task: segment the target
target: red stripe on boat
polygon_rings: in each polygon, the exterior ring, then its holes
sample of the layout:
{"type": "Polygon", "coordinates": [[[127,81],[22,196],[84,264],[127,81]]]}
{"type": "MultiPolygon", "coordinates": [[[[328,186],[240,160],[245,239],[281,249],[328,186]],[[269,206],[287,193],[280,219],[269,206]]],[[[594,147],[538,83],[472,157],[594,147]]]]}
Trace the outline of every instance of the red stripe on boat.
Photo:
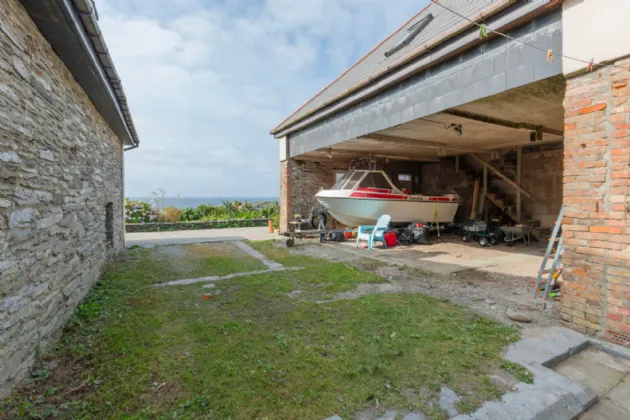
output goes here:
{"type": "Polygon", "coordinates": [[[408,196],[404,195],[376,193],[360,192],[354,191],[349,197],[356,198],[360,198],[381,199],[404,200],[408,200],[408,196]]]}
{"type": "Polygon", "coordinates": [[[376,193],[391,193],[392,190],[388,189],[383,189],[367,187],[360,187],[355,190],[357,191],[362,191],[376,193]]]}
{"type": "Polygon", "coordinates": [[[453,201],[453,200],[447,197],[429,197],[429,201],[449,202],[453,201]]]}

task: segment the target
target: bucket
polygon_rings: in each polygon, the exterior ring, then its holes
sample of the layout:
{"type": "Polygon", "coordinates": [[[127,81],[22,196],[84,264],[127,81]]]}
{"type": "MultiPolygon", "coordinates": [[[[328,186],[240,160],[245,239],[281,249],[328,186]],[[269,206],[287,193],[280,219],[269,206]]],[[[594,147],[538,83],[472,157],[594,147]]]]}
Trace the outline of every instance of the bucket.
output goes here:
{"type": "Polygon", "coordinates": [[[397,241],[397,236],[395,232],[385,232],[383,236],[386,244],[389,249],[389,247],[393,247],[396,245],[397,241]]]}
{"type": "Polygon", "coordinates": [[[274,233],[273,221],[274,220],[270,219],[268,221],[268,232],[270,233],[274,233]]]}

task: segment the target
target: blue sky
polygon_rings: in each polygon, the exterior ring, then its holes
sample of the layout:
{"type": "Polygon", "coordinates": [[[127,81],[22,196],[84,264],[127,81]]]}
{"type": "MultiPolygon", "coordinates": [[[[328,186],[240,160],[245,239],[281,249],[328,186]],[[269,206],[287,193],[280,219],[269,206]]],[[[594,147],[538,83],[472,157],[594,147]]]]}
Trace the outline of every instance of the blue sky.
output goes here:
{"type": "Polygon", "coordinates": [[[428,3],[426,0],[137,0],[97,0],[101,27],[125,89],[142,146],[125,154],[126,196],[149,196],[158,188],[164,188],[169,196],[277,196],[279,192],[279,172],[278,141],[268,134],[272,128],[428,3]]]}

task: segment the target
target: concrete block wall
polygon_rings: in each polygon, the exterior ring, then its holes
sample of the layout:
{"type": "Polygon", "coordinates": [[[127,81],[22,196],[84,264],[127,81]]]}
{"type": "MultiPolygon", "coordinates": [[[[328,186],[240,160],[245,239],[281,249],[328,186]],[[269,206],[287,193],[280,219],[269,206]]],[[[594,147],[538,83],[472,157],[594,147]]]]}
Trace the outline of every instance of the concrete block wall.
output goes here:
{"type": "Polygon", "coordinates": [[[38,348],[43,349],[65,323],[99,277],[107,258],[117,253],[124,246],[122,145],[69,71],[44,38],[18,0],[2,0],[0,4],[0,397],[6,396],[12,387],[29,374],[38,348]],[[108,242],[106,232],[106,206],[109,202],[113,207],[113,241],[108,242]]]}
{"type": "MultiPolygon", "coordinates": [[[[562,51],[562,17],[560,9],[556,9],[506,33],[522,42],[514,41],[499,37],[493,38],[476,47],[406,79],[398,84],[381,91],[290,135],[290,153],[292,157],[395,126],[454,107],[554,76],[562,74],[562,59],[549,63],[545,50],[562,51]],[[533,43],[544,50],[527,47],[521,42],[533,43]]],[[[452,52],[456,44],[461,46],[478,39],[478,31],[472,31],[454,43],[449,43],[417,59],[414,65],[426,64],[452,52]]],[[[489,26],[496,27],[525,15],[542,6],[542,2],[521,2],[520,6],[495,21],[491,18],[486,22],[489,26]]],[[[395,78],[396,71],[391,76],[373,84],[367,90],[376,92],[389,78],[395,78]]],[[[347,101],[357,101],[362,89],[350,95],[347,101]]],[[[345,102],[330,106],[331,111],[345,102]]]]}
{"type": "Polygon", "coordinates": [[[630,90],[628,86],[630,59],[626,58],[615,63],[627,68],[600,68],[568,79],[564,104],[565,108],[564,194],[565,218],[563,222],[563,234],[566,246],[564,257],[562,319],[572,328],[593,335],[603,336],[615,343],[630,346],[630,228],[628,195],[630,189],[630,90]]]}

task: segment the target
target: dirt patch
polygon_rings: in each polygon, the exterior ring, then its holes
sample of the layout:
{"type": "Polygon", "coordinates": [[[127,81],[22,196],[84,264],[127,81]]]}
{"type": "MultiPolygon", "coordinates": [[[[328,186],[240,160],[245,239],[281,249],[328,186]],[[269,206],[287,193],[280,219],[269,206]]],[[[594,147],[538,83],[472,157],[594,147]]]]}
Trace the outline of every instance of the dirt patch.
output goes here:
{"type": "Polygon", "coordinates": [[[210,243],[200,244],[184,245],[183,247],[189,258],[196,259],[200,259],[208,257],[221,256],[236,256],[244,253],[233,244],[228,242],[221,242],[219,243],[210,243]]]}
{"type": "Polygon", "coordinates": [[[419,268],[402,265],[387,264],[379,254],[376,259],[366,256],[359,256],[354,253],[354,249],[347,249],[343,246],[312,244],[306,244],[292,248],[292,253],[299,253],[336,262],[345,262],[349,265],[364,269],[372,263],[374,268],[367,269],[388,280],[386,284],[361,284],[354,290],[338,294],[334,299],[351,299],[371,294],[386,293],[422,293],[463,306],[497,320],[505,324],[524,325],[506,317],[506,311],[510,309],[525,313],[530,317],[534,325],[545,326],[559,324],[559,302],[552,302],[552,308],[544,310],[534,307],[530,299],[531,287],[530,281],[520,277],[472,269],[452,274],[435,274],[419,268]]]}

